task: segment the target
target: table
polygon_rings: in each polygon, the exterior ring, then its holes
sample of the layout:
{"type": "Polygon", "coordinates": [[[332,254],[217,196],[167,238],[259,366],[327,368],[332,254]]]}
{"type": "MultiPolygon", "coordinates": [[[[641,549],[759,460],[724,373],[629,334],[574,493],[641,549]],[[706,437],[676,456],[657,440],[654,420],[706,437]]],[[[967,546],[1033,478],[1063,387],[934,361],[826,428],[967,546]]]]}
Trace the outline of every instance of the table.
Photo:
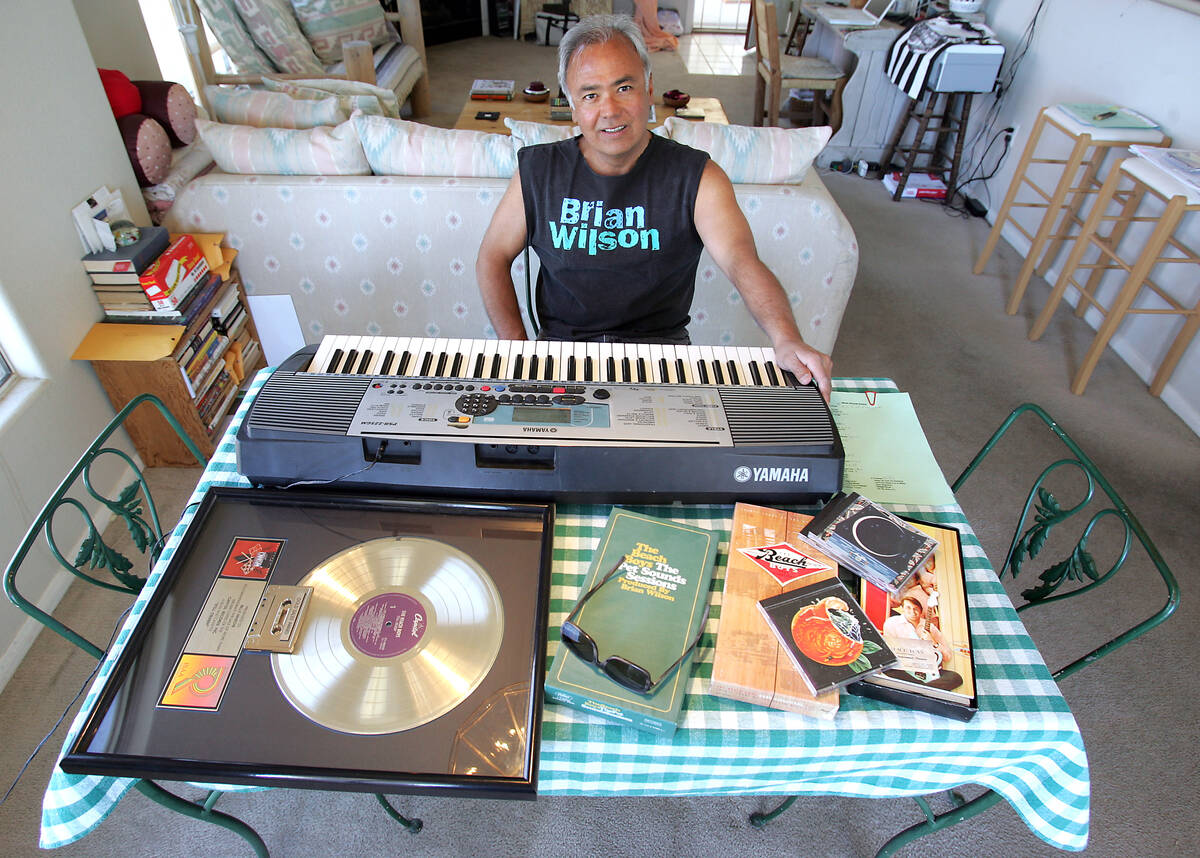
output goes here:
{"type": "Polygon", "coordinates": [[[803,55],[823,57],[851,75],[842,93],[843,113],[842,125],[817,158],[818,166],[827,167],[831,161],[864,159],[879,162],[909,101],[905,94],[886,77],[887,53],[903,28],[886,18],[876,27],[847,27],[830,24],[817,3],[804,2],[799,13],[814,20],[814,26],[805,43],[803,55]]]}
{"type": "MultiPolygon", "coordinates": [[[[712,611],[689,682],[680,728],[670,742],[626,727],[603,724],[578,711],[555,705],[545,706],[538,778],[541,795],[843,795],[880,798],[921,795],[972,782],[991,788],[1008,800],[1037,836],[1060,849],[1082,850],[1087,842],[1090,788],[1089,771],[1080,731],[959,507],[901,507],[897,510],[961,529],[975,649],[980,712],[967,724],[845,694],[832,723],[707,695],[733,507],[724,505],[644,507],[651,514],[684,520],[725,533],[712,586],[712,611]]],[[[133,783],[125,778],[68,775],[56,769],[44,797],[40,846],[51,849],[77,840],[99,825],[133,783]]],[[[558,627],[580,594],[590,555],[603,530],[609,506],[557,505],[551,581],[549,658],[558,644],[558,627]]],[[[71,746],[130,632],[142,614],[196,508],[189,505],[87,696],[63,746],[71,746]]],[[[247,485],[235,469],[235,432],[269,373],[263,370],[256,377],[189,502],[198,502],[210,485],[247,485]]],[[[895,390],[888,378],[835,379],[839,390],[895,390]]]]}
{"type": "MultiPolygon", "coordinates": [[[[572,120],[550,120],[550,106],[549,101],[539,103],[527,102],[518,96],[510,101],[493,101],[468,99],[454,125],[454,129],[508,134],[509,130],[504,123],[504,118],[509,117],[517,120],[569,127],[574,124],[572,120]],[[475,114],[480,111],[491,111],[500,113],[500,118],[496,121],[475,119],[475,114]]],[[[728,119],[719,98],[691,97],[687,108],[702,110],[705,114],[705,121],[728,125],[728,119]]],[[[654,105],[656,118],[648,124],[653,128],[661,124],[667,116],[674,115],[674,109],[659,103],[654,105]]]]}

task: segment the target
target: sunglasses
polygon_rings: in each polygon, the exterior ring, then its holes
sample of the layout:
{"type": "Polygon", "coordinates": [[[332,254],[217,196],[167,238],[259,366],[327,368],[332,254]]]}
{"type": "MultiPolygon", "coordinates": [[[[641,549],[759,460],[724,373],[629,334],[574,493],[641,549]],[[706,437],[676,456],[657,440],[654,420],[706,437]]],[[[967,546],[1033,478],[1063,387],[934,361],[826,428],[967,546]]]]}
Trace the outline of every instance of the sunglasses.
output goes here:
{"type": "Polygon", "coordinates": [[[699,644],[709,616],[709,607],[706,603],[698,635],[678,659],[664,671],[657,679],[653,679],[645,668],[618,655],[611,656],[602,662],[599,658],[596,644],[593,638],[575,624],[573,620],[588,600],[614,577],[628,557],[623,555],[609,572],[579,600],[561,626],[561,640],[577,657],[600,668],[606,676],[626,688],[646,695],[677,668],[699,644]]]}

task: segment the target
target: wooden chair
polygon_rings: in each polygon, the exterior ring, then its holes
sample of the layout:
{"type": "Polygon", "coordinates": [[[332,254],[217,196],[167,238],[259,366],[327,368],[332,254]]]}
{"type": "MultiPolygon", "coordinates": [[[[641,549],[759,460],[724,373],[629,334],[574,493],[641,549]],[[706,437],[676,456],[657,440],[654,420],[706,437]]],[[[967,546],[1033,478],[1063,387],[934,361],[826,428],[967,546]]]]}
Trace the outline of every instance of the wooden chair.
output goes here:
{"type": "Polygon", "coordinates": [[[827,60],[814,57],[799,57],[782,54],[775,5],[764,0],[754,0],[753,28],[755,33],[756,65],[756,84],[754,108],[754,125],[762,125],[765,116],[767,125],[774,126],[779,124],[782,96],[784,88],[813,91],[812,110],[808,124],[817,125],[829,124],[836,131],[840,128],[842,115],[842,93],[848,76],[827,60]]]}
{"type": "MultiPolygon", "coordinates": [[[[172,5],[187,50],[189,63],[199,92],[198,96],[205,108],[209,109],[204,93],[205,85],[233,84],[257,85],[262,84],[263,74],[217,73],[212,61],[213,49],[207,38],[203,18],[195,0],[182,0],[172,5]]],[[[420,9],[418,0],[397,0],[397,12],[385,12],[385,18],[397,26],[403,42],[416,49],[425,69],[408,94],[414,117],[427,116],[432,110],[427,60],[420,9]]],[[[297,79],[341,79],[377,84],[375,61],[370,43],[350,41],[343,44],[345,72],[319,74],[274,74],[269,77],[280,80],[297,79]]]]}
{"type": "Polygon", "coordinates": [[[1100,188],[1102,166],[1109,152],[1135,143],[1156,146],[1169,146],[1171,141],[1159,129],[1112,128],[1084,125],[1058,104],[1040,110],[984,248],[974,268],[974,274],[981,274],[999,240],[1003,228],[1009,223],[1030,241],[1030,247],[1006,308],[1009,315],[1016,313],[1033,272],[1043,277],[1059,254],[1062,246],[1082,223],[1079,213],[1084,202],[1100,188]],[[1035,157],[1039,146],[1048,149],[1050,143],[1043,140],[1051,129],[1065,136],[1072,148],[1065,158],[1035,157]],[[1015,209],[1041,209],[1043,214],[1034,232],[1030,232],[1017,222],[1015,209]],[[1036,200],[1018,202],[1016,197],[1025,185],[1036,194],[1036,200]],[[1062,169],[1058,172],[1042,170],[1040,174],[1031,169],[1031,165],[1054,165],[1062,169]],[[1054,180],[1044,188],[1038,181],[1054,180]]]}
{"type": "MultiPolygon", "coordinates": [[[[1178,607],[1181,592],[1174,576],[1145,529],[1092,460],[1050,415],[1036,404],[1028,403],[1015,407],[951,485],[962,502],[966,485],[1022,416],[1031,415],[1053,436],[1048,439],[1057,448],[1060,443],[1066,452],[1055,452],[1031,483],[1015,525],[1003,564],[996,569],[1001,580],[1007,573],[1014,579],[1051,544],[1062,559],[1041,571],[1037,583],[1021,592],[1017,613],[1093,592],[1110,581],[1124,568],[1137,575],[1136,588],[1147,593],[1159,578],[1166,592],[1162,606],[1150,616],[1128,626],[1118,634],[1051,673],[1056,683],[1095,663],[1164,622],[1178,607]],[[1088,544],[1111,548],[1111,565],[1104,569],[1088,544]]],[[[1001,796],[990,789],[967,801],[958,790],[949,790],[952,809],[935,814],[925,796],[915,798],[926,819],[893,837],[880,848],[876,857],[892,855],[912,841],[972,817],[1003,801],[1001,796]]],[[[749,821],[760,827],[782,813],[796,798],[791,796],[770,812],[752,814],[749,821]]],[[[1010,442],[1010,457],[1027,455],[1040,441],[1025,437],[1010,442]]],[[[1006,480],[1016,489],[1011,463],[990,468],[994,480],[1006,480]]],[[[969,499],[987,503],[995,496],[995,483],[972,491],[969,499]]],[[[1104,610],[1117,611],[1118,598],[1104,610]]],[[[1125,628],[1125,622],[1113,622],[1115,628],[1125,628]]]]}
{"type": "Polygon", "coordinates": [[[1151,395],[1160,396],[1173,371],[1200,328],[1200,303],[1185,306],[1150,277],[1161,264],[1200,265],[1200,254],[1174,236],[1185,215],[1200,211],[1200,191],[1186,185],[1144,158],[1130,158],[1122,161],[1105,181],[1045,305],[1028,337],[1037,341],[1045,331],[1068,286],[1075,286],[1080,292],[1074,315],[1081,317],[1093,306],[1102,313],[1101,325],[1071,384],[1072,393],[1082,394],[1106,346],[1126,316],[1135,314],[1176,315],[1184,317],[1183,325],[1163,359],[1150,386],[1151,395]],[[1152,224],[1151,232],[1137,253],[1123,258],[1122,241],[1131,222],[1152,224]],[[1107,270],[1126,271],[1125,279],[1107,308],[1098,300],[1096,292],[1107,270]],[[1156,214],[1138,216],[1138,211],[1147,194],[1164,204],[1156,214]],[[1144,287],[1162,300],[1153,306],[1133,307],[1144,287]],[[1095,262],[1083,264],[1083,256],[1092,246],[1100,252],[1095,262]],[[1081,285],[1074,277],[1079,269],[1092,271],[1086,283],[1081,285]],[[1114,221],[1108,235],[1100,234],[1101,221],[1114,221]],[[1120,201],[1119,212],[1108,214],[1114,200],[1120,201]],[[1164,256],[1168,244],[1178,253],[1164,256]]]}

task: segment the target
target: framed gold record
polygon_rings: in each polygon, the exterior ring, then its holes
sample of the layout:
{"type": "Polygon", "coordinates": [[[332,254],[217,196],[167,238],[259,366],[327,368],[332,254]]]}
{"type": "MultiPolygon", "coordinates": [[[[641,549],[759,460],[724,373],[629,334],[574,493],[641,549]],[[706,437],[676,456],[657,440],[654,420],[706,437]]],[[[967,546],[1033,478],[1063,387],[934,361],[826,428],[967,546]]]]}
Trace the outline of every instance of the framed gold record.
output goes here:
{"type": "Polygon", "coordinates": [[[182,780],[400,793],[443,793],[531,799],[535,793],[553,513],[550,505],[444,501],[260,489],[210,489],[169,564],[78,738],[61,762],[67,772],[182,780]],[[505,747],[503,758],[480,756],[479,749],[505,747]]]}

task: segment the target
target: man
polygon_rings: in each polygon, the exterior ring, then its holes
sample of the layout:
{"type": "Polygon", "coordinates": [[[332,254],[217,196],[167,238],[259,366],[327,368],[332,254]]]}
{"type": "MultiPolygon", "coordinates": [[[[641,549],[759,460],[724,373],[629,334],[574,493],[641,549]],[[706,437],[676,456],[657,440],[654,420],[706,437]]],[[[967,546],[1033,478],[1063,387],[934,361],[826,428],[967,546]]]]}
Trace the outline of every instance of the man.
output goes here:
{"type": "Polygon", "coordinates": [[[930,686],[947,690],[956,688],[963,683],[962,676],[955,671],[941,668],[952,656],[952,648],[938,626],[925,622],[925,609],[920,599],[910,593],[903,596],[899,614],[892,614],[885,621],[881,631],[885,636],[901,639],[924,640],[933,644],[938,660],[938,668],[927,673],[894,670],[884,671],[889,675],[905,678],[915,678],[930,686]]]}
{"type": "Polygon", "coordinates": [[[649,59],[638,28],[627,16],[599,15],[583,19],[564,36],[559,45],[559,83],[569,99],[581,136],[559,143],[522,148],[517,168],[481,244],[475,268],[485,308],[500,339],[526,339],[510,274],[511,265],[528,240],[541,261],[537,292],[537,311],[544,339],[688,344],[686,330],[700,252],[705,247],[739,291],[748,309],[772,342],[778,364],[806,383],[814,379],[826,399],[830,392],[831,358],[804,343],[782,286],[757,255],[750,227],[738,206],[728,177],[706,154],[650,133],[647,127],[653,92],[649,59]]]}

